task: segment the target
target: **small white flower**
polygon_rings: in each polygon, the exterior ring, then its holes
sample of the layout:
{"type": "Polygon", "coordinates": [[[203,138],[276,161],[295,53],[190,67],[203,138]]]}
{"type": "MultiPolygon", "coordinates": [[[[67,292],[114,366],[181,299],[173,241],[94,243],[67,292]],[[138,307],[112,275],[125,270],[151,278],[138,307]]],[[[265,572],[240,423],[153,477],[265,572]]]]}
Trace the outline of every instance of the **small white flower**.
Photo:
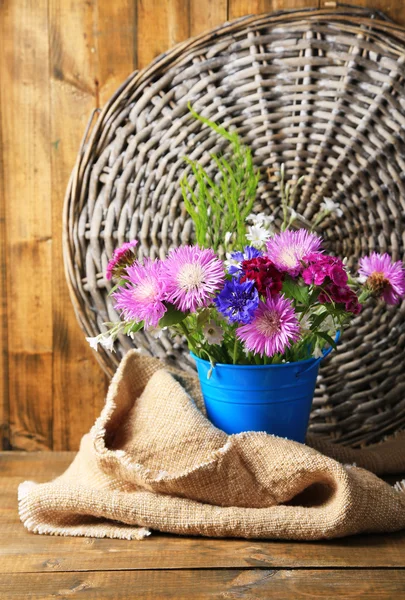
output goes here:
{"type": "Polygon", "coordinates": [[[207,342],[212,345],[217,345],[221,344],[224,336],[224,333],[221,327],[212,321],[205,324],[202,331],[207,342]]]}
{"type": "Polygon", "coordinates": [[[252,223],[253,224],[261,224],[261,221],[260,216],[262,213],[257,214],[253,213],[251,213],[246,217],[246,221],[248,221],[252,223]]]}
{"type": "Polygon", "coordinates": [[[313,357],[315,358],[319,358],[323,357],[323,353],[321,349],[317,344],[313,352],[313,357]]]}
{"type": "Polygon", "coordinates": [[[343,216],[343,212],[339,204],[334,202],[334,201],[329,198],[324,198],[324,200],[321,204],[321,209],[326,212],[330,213],[334,213],[339,217],[343,216]]]}
{"type": "Polygon", "coordinates": [[[163,331],[163,328],[157,327],[149,327],[147,331],[150,334],[156,339],[160,339],[162,335],[163,331]]]}
{"type": "Polygon", "coordinates": [[[329,333],[333,333],[333,335],[336,331],[336,327],[332,316],[328,315],[321,324],[319,330],[319,331],[329,333]]]}
{"type": "Polygon", "coordinates": [[[364,284],[367,280],[367,276],[362,275],[357,277],[357,281],[361,284],[364,284]]]}
{"type": "Polygon", "coordinates": [[[98,351],[98,345],[100,341],[98,337],[98,336],[94,337],[86,337],[86,341],[88,342],[90,346],[93,350],[98,351]]]}
{"type": "Polygon", "coordinates": [[[274,222],[274,216],[270,215],[266,215],[266,214],[261,212],[257,214],[251,213],[247,216],[246,220],[251,222],[254,225],[264,226],[266,228],[270,228],[272,223],[274,222]]]}
{"type": "Polygon", "coordinates": [[[270,239],[271,235],[269,231],[263,227],[258,225],[254,225],[248,228],[246,237],[250,242],[253,246],[259,249],[263,247],[266,242],[270,239]]]}
{"type": "Polygon", "coordinates": [[[106,350],[113,352],[114,350],[114,339],[113,337],[109,335],[106,335],[101,338],[101,343],[104,348],[106,348],[106,350]]]}

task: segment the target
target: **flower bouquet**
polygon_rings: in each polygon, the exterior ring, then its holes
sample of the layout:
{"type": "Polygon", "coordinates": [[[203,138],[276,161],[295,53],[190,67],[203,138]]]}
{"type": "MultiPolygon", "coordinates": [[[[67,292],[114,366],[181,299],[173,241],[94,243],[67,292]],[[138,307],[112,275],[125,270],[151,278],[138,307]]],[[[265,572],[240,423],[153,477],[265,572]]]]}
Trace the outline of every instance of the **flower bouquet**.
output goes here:
{"type": "Polygon", "coordinates": [[[123,334],[132,336],[143,327],[157,337],[165,329],[185,339],[196,362],[208,416],[214,424],[230,434],[248,430],[264,431],[304,442],[320,362],[336,345],[339,337],[371,296],[396,305],[405,294],[405,269],[400,261],[393,262],[389,255],[375,253],[360,259],[358,273],[353,277],[343,259],[326,253],[323,239],[313,231],[326,216],[341,209],[329,199],[324,200],[321,211],[313,224],[300,227],[300,217],[291,207],[304,179],[287,183],[284,167],[279,170],[280,214],[254,213],[258,177],[249,148],[243,145],[237,136],[192,111],[193,115],[228,141],[231,148],[230,156],[212,155],[218,174],[213,178],[196,162],[186,159],[189,169],[180,183],[186,209],[195,224],[196,244],[172,249],[165,258],[154,260],[137,256],[137,240],[127,243],[115,251],[108,265],[106,277],[116,281],[111,293],[122,320],[107,324],[107,332],[88,340],[95,350],[99,343],[112,351],[116,337],[123,334]]]}

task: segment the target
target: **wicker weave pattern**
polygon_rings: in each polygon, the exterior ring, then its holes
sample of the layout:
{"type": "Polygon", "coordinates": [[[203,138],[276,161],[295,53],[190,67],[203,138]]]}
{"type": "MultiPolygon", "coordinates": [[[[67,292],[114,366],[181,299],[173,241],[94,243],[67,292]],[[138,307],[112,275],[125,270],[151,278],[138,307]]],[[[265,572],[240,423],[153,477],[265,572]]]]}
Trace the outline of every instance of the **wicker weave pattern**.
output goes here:
{"type": "MultiPolygon", "coordinates": [[[[375,250],[390,252],[394,259],[404,259],[405,226],[405,45],[405,31],[387,21],[371,19],[363,10],[343,11],[300,11],[244,18],[179,45],[142,71],[133,73],[99,114],[88,141],[83,143],[67,192],[64,220],[64,246],[67,277],[76,314],[87,336],[100,333],[104,321],[118,319],[107,294],[111,285],[104,278],[106,264],[115,247],[135,237],[140,241],[140,255],[164,256],[169,248],[192,242],[193,230],[182,203],[179,180],[185,170],[184,155],[196,159],[215,172],[209,153],[225,149],[214,133],[193,119],[186,107],[189,101],[204,115],[236,130],[253,150],[255,163],[264,172],[255,209],[274,213],[279,220],[280,211],[276,179],[266,179],[266,170],[277,170],[284,162],[289,179],[307,175],[296,209],[306,222],[313,221],[325,196],[340,203],[344,217],[331,216],[319,228],[330,250],[355,262],[359,255],[375,250]]],[[[377,440],[405,425],[405,302],[399,310],[388,310],[377,304],[361,313],[357,326],[345,333],[342,348],[322,369],[311,420],[311,431],[329,435],[341,443],[350,444],[377,440]]],[[[115,356],[100,350],[97,358],[110,375],[127,349],[134,346],[190,369],[192,365],[181,340],[155,339],[147,334],[137,334],[135,342],[123,338],[115,356]]]]}

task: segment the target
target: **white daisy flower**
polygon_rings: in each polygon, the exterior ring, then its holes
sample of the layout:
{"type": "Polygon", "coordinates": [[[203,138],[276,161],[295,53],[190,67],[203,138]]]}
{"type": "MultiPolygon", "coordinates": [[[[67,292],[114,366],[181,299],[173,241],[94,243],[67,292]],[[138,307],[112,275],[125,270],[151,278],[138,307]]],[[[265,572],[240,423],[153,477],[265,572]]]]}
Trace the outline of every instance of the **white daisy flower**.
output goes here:
{"type": "Polygon", "coordinates": [[[221,344],[224,336],[224,333],[221,327],[212,321],[205,324],[202,330],[205,338],[208,343],[212,345],[217,345],[221,344]]]}
{"type": "Polygon", "coordinates": [[[259,249],[263,247],[266,242],[271,238],[271,233],[266,229],[262,226],[256,225],[252,225],[254,226],[249,227],[246,237],[249,241],[251,245],[259,249]]]}

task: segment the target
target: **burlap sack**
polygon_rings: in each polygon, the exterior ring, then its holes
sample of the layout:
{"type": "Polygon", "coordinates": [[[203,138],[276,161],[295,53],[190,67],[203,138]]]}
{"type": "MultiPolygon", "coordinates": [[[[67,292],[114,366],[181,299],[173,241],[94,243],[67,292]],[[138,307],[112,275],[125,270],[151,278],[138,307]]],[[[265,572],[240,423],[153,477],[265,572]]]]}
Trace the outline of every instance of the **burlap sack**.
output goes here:
{"type": "Polygon", "coordinates": [[[403,483],[393,488],[369,472],[405,472],[404,434],[368,450],[353,450],[336,447],[310,439],[309,443],[318,449],[265,434],[252,432],[229,436],[214,427],[205,417],[198,384],[193,376],[163,368],[159,361],[130,352],[123,360],[111,384],[104,409],[89,434],[83,438],[79,452],[68,470],[53,482],[38,485],[27,481],[19,487],[19,515],[28,530],[38,533],[139,539],[149,534],[149,529],[192,535],[309,540],[338,537],[363,532],[387,532],[405,528],[405,496],[403,483]],[[355,463],[370,470],[342,464],[326,454],[346,463],[355,463]]]}

